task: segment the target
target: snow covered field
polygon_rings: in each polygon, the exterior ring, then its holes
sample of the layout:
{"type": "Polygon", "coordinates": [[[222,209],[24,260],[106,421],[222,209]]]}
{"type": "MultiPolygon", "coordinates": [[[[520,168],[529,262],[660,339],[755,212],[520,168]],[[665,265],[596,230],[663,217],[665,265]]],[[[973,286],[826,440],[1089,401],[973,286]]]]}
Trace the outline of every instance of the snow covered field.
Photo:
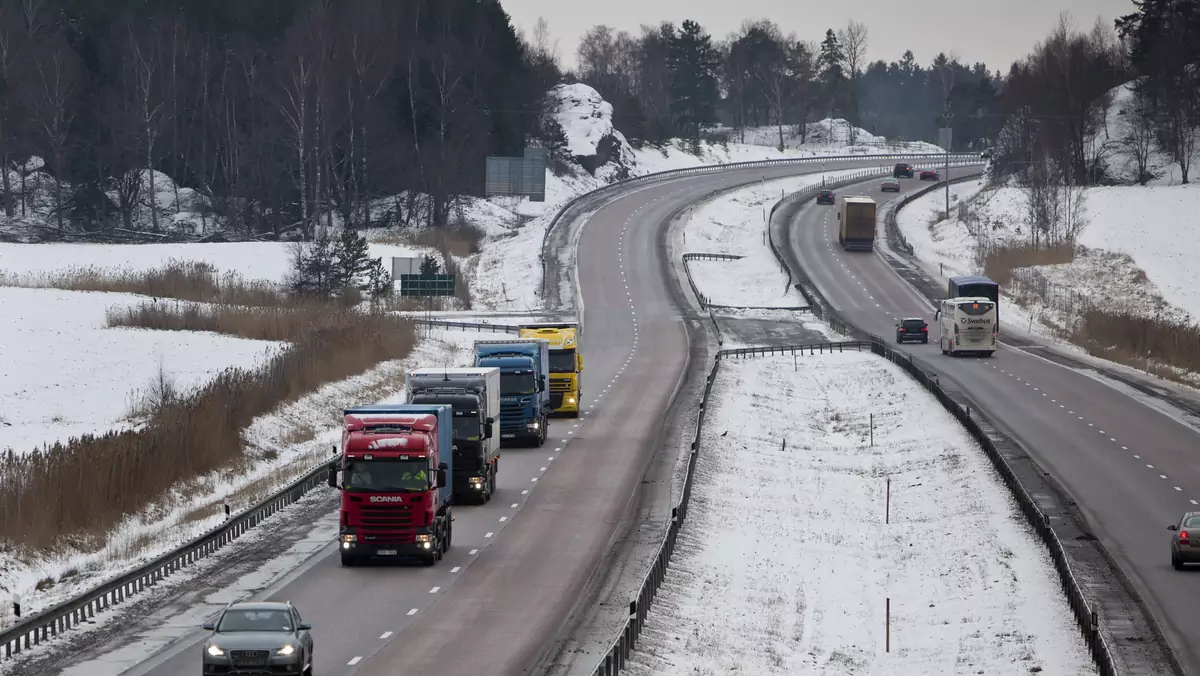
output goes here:
{"type": "Polygon", "coordinates": [[[146,299],[134,295],[0,287],[0,304],[5,310],[6,329],[1,349],[7,357],[0,369],[0,449],[23,453],[76,436],[128,428],[144,393],[152,388],[162,369],[174,386],[184,393],[199,388],[228,367],[251,369],[268,361],[286,344],[203,332],[167,332],[128,328],[107,328],[106,308],[136,306],[146,299]]]}
{"type": "Polygon", "coordinates": [[[632,676],[695,676],[699,674],[887,674],[891,676],[1040,673],[1066,675],[1096,674],[1047,557],[980,449],[932,397],[893,364],[865,352],[723,361],[713,389],[689,511],[671,566],[627,671],[632,676]],[[885,652],[885,602],[891,598],[891,652],[885,652]],[[874,446],[870,445],[869,413],[874,415],[874,446]],[[890,477],[890,511],[884,507],[890,477]]]}

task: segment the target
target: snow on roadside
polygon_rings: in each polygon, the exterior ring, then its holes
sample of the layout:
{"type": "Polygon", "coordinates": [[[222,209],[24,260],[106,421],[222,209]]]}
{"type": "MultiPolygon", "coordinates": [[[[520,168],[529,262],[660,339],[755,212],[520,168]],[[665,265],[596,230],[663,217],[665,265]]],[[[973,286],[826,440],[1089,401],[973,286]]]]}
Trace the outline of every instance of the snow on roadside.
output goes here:
{"type": "Polygon", "coordinates": [[[787,273],[781,267],[770,249],[766,220],[772,206],[781,199],[781,195],[797,192],[805,188],[838,181],[862,172],[862,168],[777,179],[728,193],[693,210],[680,233],[682,250],[686,253],[714,253],[744,256],[739,260],[690,260],[687,264],[698,288],[714,305],[746,307],[798,307],[806,305],[803,296],[788,284],[787,273]]]}
{"type": "Polygon", "coordinates": [[[948,413],[898,367],[867,352],[725,361],[715,381],[690,505],[672,565],[627,668],[631,676],[664,676],[748,672],[780,675],[875,673],[923,675],[939,673],[1000,673],[1095,674],[1050,562],[984,455],[948,413]],[[885,597],[891,600],[891,653],[885,653],[885,597]],[[891,479],[890,524],[883,523],[887,477],[891,479]],[[869,414],[874,414],[874,446],[869,446],[869,414]]]}
{"type": "Polygon", "coordinates": [[[285,349],[287,343],[246,339],[208,332],[182,331],[156,331],[134,328],[107,328],[106,309],[135,306],[146,300],[138,295],[0,287],[0,302],[9,326],[0,349],[9,357],[0,368],[0,449],[23,454],[76,436],[128,429],[135,424],[130,418],[162,371],[183,394],[198,389],[227,368],[255,369],[285,349]]]}
{"type": "MultiPolygon", "coordinates": [[[[228,504],[234,514],[275,492],[332,456],[329,449],[340,442],[341,412],[348,405],[403,402],[403,372],[416,367],[470,364],[475,340],[512,338],[511,334],[432,329],[407,358],[385,362],[363,374],[327,385],[253,421],[244,434],[252,461],[247,466],[198,478],[186,494],[175,492],[159,505],[153,505],[129,518],[110,535],[104,550],[86,554],[69,552],[48,555],[31,560],[6,552],[0,555],[0,588],[6,601],[14,593],[21,595],[24,612],[28,616],[138,566],[213,528],[224,520],[222,504],[228,504]],[[45,578],[57,583],[40,591],[35,588],[45,578]]],[[[5,615],[11,605],[0,603],[0,628],[11,625],[11,618],[5,615]]]]}

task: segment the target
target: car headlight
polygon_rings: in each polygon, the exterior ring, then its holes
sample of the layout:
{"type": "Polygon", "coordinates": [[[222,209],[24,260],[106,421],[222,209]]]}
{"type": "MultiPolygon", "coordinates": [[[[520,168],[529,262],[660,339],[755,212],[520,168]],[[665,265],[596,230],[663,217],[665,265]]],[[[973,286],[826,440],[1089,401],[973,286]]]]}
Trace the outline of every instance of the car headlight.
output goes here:
{"type": "Polygon", "coordinates": [[[210,655],[215,657],[218,656],[222,656],[226,653],[216,645],[211,645],[207,647],[206,652],[210,655]]]}
{"type": "Polygon", "coordinates": [[[284,656],[293,654],[295,651],[295,647],[289,644],[282,647],[277,651],[277,655],[284,655],[284,656]]]}

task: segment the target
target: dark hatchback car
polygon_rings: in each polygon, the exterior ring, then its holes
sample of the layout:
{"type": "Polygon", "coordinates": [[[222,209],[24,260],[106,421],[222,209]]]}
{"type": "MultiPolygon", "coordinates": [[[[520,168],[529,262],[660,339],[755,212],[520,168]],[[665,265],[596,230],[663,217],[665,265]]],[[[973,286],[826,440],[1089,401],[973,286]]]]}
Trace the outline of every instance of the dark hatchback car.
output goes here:
{"type": "Polygon", "coordinates": [[[911,164],[905,163],[899,163],[894,166],[893,175],[894,178],[914,178],[914,169],[911,164]]]}
{"type": "Polygon", "coordinates": [[[935,170],[924,170],[920,172],[920,180],[924,181],[928,180],[937,181],[939,180],[939,173],[935,170]]]}
{"type": "Polygon", "coordinates": [[[1188,512],[1183,514],[1178,523],[1167,526],[1169,530],[1176,533],[1172,536],[1171,549],[1171,564],[1177,570],[1183,569],[1185,564],[1200,562],[1200,512],[1188,512]]]}
{"type": "Polygon", "coordinates": [[[816,200],[816,204],[835,204],[835,193],[831,190],[821,190],[817,193],[816,200]]]}
{"type": "Polygon", "coordinates": [[[928,326],[925,320],[921,318],[908,317],[903,319],[897,324],[896,343],[915,342],[928,343],[928,326]]]}
{"type": "Polygon", "coordinates": [[[212,632],[203,647],[203,676],[220,676],[286,674],[297,676],[312,676],[313,639],[310,633],[311,625],[302,621],[299,614],[290,602],[246,602],[229,604],[214,621],[206,622],[202,628],[212,632]]]}

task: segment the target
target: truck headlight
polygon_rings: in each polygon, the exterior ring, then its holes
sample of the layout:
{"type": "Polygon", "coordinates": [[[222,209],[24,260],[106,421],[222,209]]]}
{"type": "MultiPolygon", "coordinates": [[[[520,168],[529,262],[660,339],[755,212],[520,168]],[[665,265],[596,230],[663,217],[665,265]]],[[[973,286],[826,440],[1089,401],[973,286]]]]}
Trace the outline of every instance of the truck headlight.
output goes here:
{"type": "Polygon", "coordinates": [[[569,397],[568,399],[568,403],[570,404],[574,404],[576,403],[576,399],[573,397],[569,397]]]}
{"type": "Polygon", "coordinates": [[[539,429],[540,425],[540,423],[538,422],[534,422],[529,425],[531,429],[535,430],[539,429]]]}
{"type": "Polygon", "coordinates": [[[477,489],[482,489],[484,482],[484,477],[473,476],[469,478],[469,482],[472,488],[477,489]]]}
{"type": "Polygon", "coordinates": [[[428,543],[432,542],[433,538],[433,534],[417,534],[415,537],[417,543],[428,543]]]}
{"type": "Polygon", "coordinates": [[[341,541],[344,543],[352,543],[357,541],[356,534],[343,534],[341,537],[341,541]]]}
{"type": "Polygon", "coordinates": [[[222,656],[226,653],[216,645],[209,645],[206,651],[209,655],[216,657],[222,656]]]}

